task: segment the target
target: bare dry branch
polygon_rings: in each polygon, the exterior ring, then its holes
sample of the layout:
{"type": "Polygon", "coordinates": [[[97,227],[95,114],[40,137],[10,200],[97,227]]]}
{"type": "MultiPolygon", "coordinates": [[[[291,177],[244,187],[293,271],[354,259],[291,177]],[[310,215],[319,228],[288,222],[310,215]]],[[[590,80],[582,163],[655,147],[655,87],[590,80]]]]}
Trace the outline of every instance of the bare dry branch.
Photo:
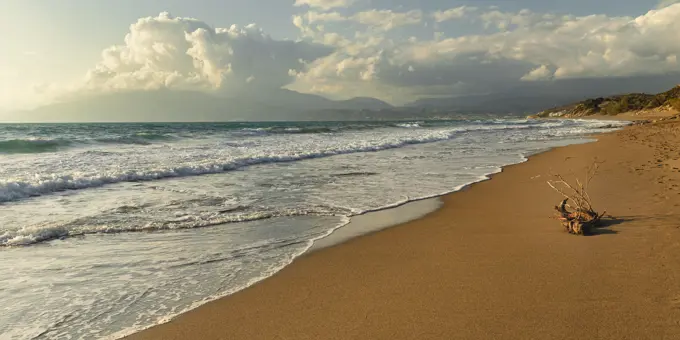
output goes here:
{"type": "Polygon", "coordinates": [[[554,207],[557,213],[555,218],[560,220],[566,231],[573,234],[582,235],[590,233],[600,222],[605,213],[599,214],[595,212],[592,206],[592,201],[588,193],[588,188],[592,180],[598,172],[600,162],[596,161],[587,168],[585,180],[581,181],[578,177],[574,179],[575,184],[570,183],[561,174],[551,174],[554,180],[548,180],[547,183],[552,189],[562,195],[565,199],[558,205],[554,207]],[[573,201],[574,207],[568,204],[569,201],[573,201]],[[570,207],[573,211],[568,210],[570,207]]]}

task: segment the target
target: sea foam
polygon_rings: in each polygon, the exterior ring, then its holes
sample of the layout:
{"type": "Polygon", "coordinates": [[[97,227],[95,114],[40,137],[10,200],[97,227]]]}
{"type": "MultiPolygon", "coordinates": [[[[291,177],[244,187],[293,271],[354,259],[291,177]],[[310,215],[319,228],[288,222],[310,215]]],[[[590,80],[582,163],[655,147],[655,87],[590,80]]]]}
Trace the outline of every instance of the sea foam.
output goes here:
{"type": "Polygon", "coordinates": [[[521,119],[347,123],[273,124],[260,123],[99,125],[29,126],[8,129],[12,139],[62,139],[76,142],[51,152],[0,154],[0,192],[5,194],[0,222],[0,244],[6,261],[0,262],[0,279],[0,299],[6,304],[5,313],[0,314],[0,323],[11,327],[10,337],[60,339],[116,338],[164,321],[217,297],[233,293],[277,272],[310,248],[315,241],[342,227],[352,216],[454,191],[464,186],[485,179],[505,165],[521,162],[529,155],[548,148],[587,141],[583,135],[608,131],[621,125],[615,122],[573,121],[532,121],[521,119]],[[137,143],[123,143],[124,138],[147,135],[157,135],[137,143]]]}
{"type": "Polygon", "coordinates": [[[365,140],[357,140],[347,139],[344,144],[336,143],[318,146],[314,149],[302,150],[298,148],[284,149],[276,153],[269,153],[263,149],[260,153],[244,157],[236,157],[224,159],[217,162],[207,162],[203,160],[198,164],[189,164],[173,167],[157,167],[145,169],[126,168],[114,169],[97,173],[65,173],[55,172],[48,175],[36,176],[19,180],[0,180],[0,202],[5,202],[43,195],[66,190],[75,190],[99,187],[109,184],[124,182],[149,181],[167,178],[181,177],[220,173],[255,165],[270,163],[291,162],[309,159],[353,153],[372,152],[418,144],[437,142],[451,139],[464,132],[537,128],[537,126],[516,124],[517,125],[502,125],[474,126],[435,130],[414,135],[390,136],[365,140]]]}

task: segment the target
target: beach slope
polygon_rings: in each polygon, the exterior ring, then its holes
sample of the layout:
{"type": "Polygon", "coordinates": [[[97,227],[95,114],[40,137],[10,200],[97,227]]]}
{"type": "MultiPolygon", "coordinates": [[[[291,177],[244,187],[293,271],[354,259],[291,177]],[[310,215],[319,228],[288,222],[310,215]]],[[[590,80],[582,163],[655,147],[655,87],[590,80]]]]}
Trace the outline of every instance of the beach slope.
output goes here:
{"type": "Polygon", "coordinates": [[[509,167],[489,181],[476,184],[466,190],[443,197],[444,207],[422,218],[306,255],[274,276],[243,291],[199,307],[165,324],[128,336],[130,340],[165,339],[588,339],[680,339],[680,147],[680,123],[672,121],[637,126],[599,137],[599,142],[560,148],[531,157],[528,162],[509,167]],[[615,217],[594,236],[580,237],[566,234],[552,217],[552,207],[562,198],[545,184],[551,171],[583,175],[595,158],[604,161],[590,189],[597,210],[606,210],[615,217]]]}

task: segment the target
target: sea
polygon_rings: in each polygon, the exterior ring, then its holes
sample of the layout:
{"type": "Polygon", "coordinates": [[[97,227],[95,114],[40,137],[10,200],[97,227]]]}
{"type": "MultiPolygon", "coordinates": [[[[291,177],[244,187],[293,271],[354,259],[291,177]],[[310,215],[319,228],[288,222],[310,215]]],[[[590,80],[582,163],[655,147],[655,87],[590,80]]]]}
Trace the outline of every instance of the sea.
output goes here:
{"type": "Polygon", "coordinates": [[[516,117],[482,117],[443,120],[399,121],[330,122],[83,124],[0,124],[0,339],[114,339],[165,321],[209,301],[236,292],[276,273],[323,239],[345,225],[355,216],[453,192],[500,171],[503,166],[523,162],[530,155],[555,147],[592,141],[592,135],[621,128],[624,122],[585,120],[529,120],[516,117]]]}

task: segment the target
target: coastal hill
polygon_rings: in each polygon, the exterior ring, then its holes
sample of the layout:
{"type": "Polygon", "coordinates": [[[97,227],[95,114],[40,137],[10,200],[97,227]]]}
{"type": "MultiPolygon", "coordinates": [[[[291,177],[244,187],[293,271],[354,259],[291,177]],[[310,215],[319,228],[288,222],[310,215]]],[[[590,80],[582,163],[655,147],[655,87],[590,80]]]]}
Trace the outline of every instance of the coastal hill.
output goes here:
{"type": "Polygon", "coordinates": [[[569,105],[552,108],[539,113],[534,117],[582,117],[599,114],[600,115],[617,115],[622,113],[631,112],[649,111],[653,110],[662,111],[676,111],[680,112],[680,84],[668,91],[656,94],[634,93],[604,97],[592,98],[569,105]]]}

